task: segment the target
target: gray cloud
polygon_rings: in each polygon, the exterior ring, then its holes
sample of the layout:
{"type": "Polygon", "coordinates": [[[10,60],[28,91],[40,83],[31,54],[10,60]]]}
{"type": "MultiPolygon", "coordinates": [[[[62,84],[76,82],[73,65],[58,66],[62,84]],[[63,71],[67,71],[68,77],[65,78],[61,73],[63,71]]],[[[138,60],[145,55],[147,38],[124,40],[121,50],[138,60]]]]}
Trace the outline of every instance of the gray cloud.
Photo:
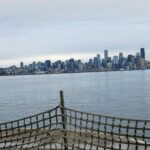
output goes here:
{"type": "Polygon", "coordinates": [[[128,48],[130,53],[136,52],[130,49],[134,48],[138,50],[141,47],[147,47],[147,55],[150,54],[149,50],[150,20],[149,13],[150,15],[150,4],[149,0],[86,0],[54,0],[56,1],[48,0],[6,0],[4,1],[0,1],[0,60],[17,59],[24,57],[32,57],[46,55],[57,54],[59,55],[67,53],[83,53],[96,52],[101,49],[110,49],[113,53],[116,48],[116,53],[120,50],[127,52],[128,48]]]}

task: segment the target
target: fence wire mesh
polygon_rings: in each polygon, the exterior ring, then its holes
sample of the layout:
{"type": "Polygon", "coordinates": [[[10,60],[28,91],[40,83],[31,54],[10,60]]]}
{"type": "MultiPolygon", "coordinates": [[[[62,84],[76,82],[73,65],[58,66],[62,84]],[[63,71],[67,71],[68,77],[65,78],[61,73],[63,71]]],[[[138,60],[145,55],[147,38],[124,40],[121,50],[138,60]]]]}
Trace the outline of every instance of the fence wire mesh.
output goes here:
{"type": "Polygon", "coordinates": [[[64,107],[58,106],[45,112],[32,116],[18,120],[0,124],[0,149],[7,150],[21,150],[25,149],[36,150],[48,150],[52,149],[61,150],[67,150],[71,149],[76,150],[134,150],[150,150],[150,120],[136,120],[119,118],[100,115],[93,114],[70,109],[64,107]]]}
{"type": "Polygon", "coordinates": [[[107,150],[105,149],[114,150],[149,150],[150,148],[150,121],[142,120],[135,120],[119,118],[112,117],[93,114],[78,111],[67,108],[65,108],[65,109],[67,120],[66,125],[67,123],[67,134],[68,144],[71,149],[76,148],[76,149],[99,150],[107,150]]]}

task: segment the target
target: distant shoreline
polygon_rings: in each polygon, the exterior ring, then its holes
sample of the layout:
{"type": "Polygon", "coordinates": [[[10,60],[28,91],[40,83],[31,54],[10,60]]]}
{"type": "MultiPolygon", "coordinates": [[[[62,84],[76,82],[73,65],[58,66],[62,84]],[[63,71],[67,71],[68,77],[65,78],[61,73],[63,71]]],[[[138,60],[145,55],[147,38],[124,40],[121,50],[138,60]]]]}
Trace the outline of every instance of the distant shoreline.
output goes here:
{"type": "Polygon", "coordinates": [[[31,76],[29,75],[34,76],[35,74],[35,76],[39,75],[37,76],[42,75],[48,75],[63,74],[73,74],[88,73],[93,73],[108,72],[118,72],[133,71],[141,71],[150,70],[150,69],[137,69],[133,70],[112,70],[98,71],[89,71],[75,72],[62,72],[48,73],[38,73],[24,74],[14,74],[0,75],[0,77],[5,76],[31,76]]]}

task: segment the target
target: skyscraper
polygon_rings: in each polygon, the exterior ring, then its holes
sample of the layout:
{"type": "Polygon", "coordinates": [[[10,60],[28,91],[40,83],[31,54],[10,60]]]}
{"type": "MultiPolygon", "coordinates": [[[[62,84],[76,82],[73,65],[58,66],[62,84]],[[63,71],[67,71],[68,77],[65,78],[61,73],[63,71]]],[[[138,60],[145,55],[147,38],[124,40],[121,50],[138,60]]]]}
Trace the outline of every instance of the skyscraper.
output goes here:
{"type": "Polygon", "coordinates": [[[119,60],[122,60],[123,58],[123,53],[121,51],[119,54],[119,60]]]}
{"type": "Polygon", "coordinates": [[[49,69],[51,66],[51,61],[50,60],[46,60],[44,64],[46,69],[49,69]]]}
{"type": "Polygon", "coordinates": [[[145,49],[143,48],[140,49],[141,58],[145,59],[145,49]]]}
{"type": "Polygon", "coordinates": [[[20,68],[24,69],[22,68],[24,68],[24,63],[22,62],[20,62],[20,68]]]}
{"type": "Polygon", "coordinates": [[[104,58],[106,62],[108,59],[108,50],[104,50],[104,58]]]}
{"type": "Polygon", "coordinates": [[[97,67],[99,68],[101,64],[101,61],[100,54],[97,54],[97,67]]]}
{"type": "Polygon", "coordinates": [[[136,62],[137,68],[140,68],[140,63],[141,57],[140,53],[136,53],[136,62]]]}
{"type": "Polygon", "coordinates": [[[124,62],[123,57],[123,53],[121,51],[119,54],[119,67],[122,68],[123,68],[123,64],[124,62]]]}
{"type": "Polygon", "coordinates": [[[118,64],[119,60],[118,56],[113,56],[113,62],[115,65],[118,64]]]}

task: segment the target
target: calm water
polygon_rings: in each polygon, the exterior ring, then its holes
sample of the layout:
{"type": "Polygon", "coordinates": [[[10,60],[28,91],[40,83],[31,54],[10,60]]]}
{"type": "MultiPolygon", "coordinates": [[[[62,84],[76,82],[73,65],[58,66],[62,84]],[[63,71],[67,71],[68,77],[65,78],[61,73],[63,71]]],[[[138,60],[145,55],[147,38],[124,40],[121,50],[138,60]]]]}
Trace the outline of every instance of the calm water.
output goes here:
{"type": "Polygon", "coordinates": [[[133,118],[150,119],[150,70],[145,71],[137,71],[115,72],[90,73],[74,74],[43,75],[37,76],[20,76],[4,77],[0,77],[0,122],[9,121],[14,119],[18,119],[33,114],[50,109],[51,108],[59,103],[59,91],[62,90],[64,91],[65,99],[66,106],[72,107],[72,108],[90,112],[95,113],[105,114],[113,116],[121,116],[129,118],[133,118]]]}

